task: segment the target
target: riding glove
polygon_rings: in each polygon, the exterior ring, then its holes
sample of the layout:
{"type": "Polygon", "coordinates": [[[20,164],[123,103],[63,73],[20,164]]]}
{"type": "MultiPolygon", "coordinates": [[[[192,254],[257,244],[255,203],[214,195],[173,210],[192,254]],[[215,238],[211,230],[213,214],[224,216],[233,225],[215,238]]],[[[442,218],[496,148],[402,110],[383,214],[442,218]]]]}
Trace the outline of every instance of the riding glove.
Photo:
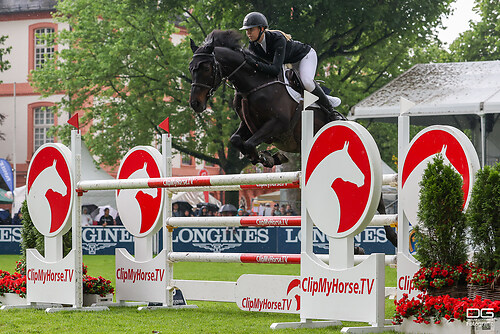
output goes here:
{"type": "Polygon", "coordinates": [[[255,56],[252,55],[248,53],[245,53],[245,59],[248,64],[253,67],[256,68],[258,67],[258,63],[259,63],[255,56]]]}

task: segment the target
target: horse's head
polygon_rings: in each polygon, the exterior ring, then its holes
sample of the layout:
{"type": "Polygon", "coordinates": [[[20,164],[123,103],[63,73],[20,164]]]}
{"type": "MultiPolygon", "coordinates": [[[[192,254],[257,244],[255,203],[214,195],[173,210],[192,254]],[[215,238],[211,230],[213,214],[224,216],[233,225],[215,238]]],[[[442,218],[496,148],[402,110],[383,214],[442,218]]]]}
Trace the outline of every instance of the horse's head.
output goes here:
{"type": "Polygon", "coordinates": [[[222,80],[218,64],[215,58],[214,51],[214,45],[213,40],[206,42],[200,47],[196,46],[193,40],[191,40],[191,47],[194,54],[189,66],[192,78],[191,88],[189,102],[193,110],[198,113],[204,111],[208,100],[219,86],[222,80]]]}

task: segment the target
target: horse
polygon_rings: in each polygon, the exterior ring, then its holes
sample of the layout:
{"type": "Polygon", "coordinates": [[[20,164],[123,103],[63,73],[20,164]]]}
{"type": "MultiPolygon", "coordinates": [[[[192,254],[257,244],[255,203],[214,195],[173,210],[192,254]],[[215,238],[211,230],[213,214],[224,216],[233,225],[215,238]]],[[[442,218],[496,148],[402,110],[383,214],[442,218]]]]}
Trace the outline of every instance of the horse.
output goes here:
{"type": "MultiPolygon", "coordinates": [[[[214,30],[206,38],[202,45],[198,47],[191,38],[191,46],[193,57],[189,65],[192,81],[189,102],[192,109],[197,113],[205,112],[208,101],[224,80],[229,81],[236,90],[233,102],[233,106],[241,121],[237,130],[230,138],[230,143],[254,164],[261,163],[268,168],[287,162],[287,157],[280,153],[272,154],[267,151],[257,152],[256,147],[262,143],[273,144],[280,150],[291,153],[299,153],[301,146],[301,111],[303,107],[303,102],[298,103],[289,95],[285,84],[277,78],[256,70],[245,61],[245,52],[242,47],[240,33],[233,30],[214,30]]],[[[314,110],[314,134],[331,120],[319,108],[307,107],[314,110]]],[[[397,240],[394,231],[389,227],[384,227],[389,240],[395,245],[397,240]]],[[[384,214],[385,208],[382,197],[378,207],[379,213],[384,214]]],[[[340,115],[339,120],[346,119],[340,115]]]]}
{"type": "MultiPolygon", "coordinates": [[[[191,39],[191,46],[193,53],[193,57],[189,67],[192,78],[192,82],[189,101],[191,107],[197,113],[204,112],[208,100],[224,80],[228,80],[236,89],[233,106],[241,121],[237,130],[230,138],[230,142],[254,164],[261,163],[267,167],[282,164],[288,160],[283,154],[279,153],[272,155],[267,151],[257,152],[256,147],[262,143],[273,144],[279,149],[286,152],[296,153],[300,152],[301,130],[301,113],[303,102],[297,103],[288,93],[285,83],[270,75],[257,71],[246,62],[245,53],[240,43],[241,36],[238,32],[231,30],[227,31],[215,30],[208,35],[203,44],[199,48],[191,39]]],[[[314,112],[314,133],[330,121],[324,112],[314,112]]]]}

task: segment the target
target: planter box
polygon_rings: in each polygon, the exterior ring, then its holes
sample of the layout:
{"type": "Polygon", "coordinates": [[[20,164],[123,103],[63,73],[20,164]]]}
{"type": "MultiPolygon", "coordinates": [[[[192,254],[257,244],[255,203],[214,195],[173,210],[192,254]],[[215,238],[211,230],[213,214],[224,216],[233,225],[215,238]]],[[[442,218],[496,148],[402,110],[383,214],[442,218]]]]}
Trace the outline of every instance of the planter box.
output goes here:
{"type": "Polygon", "coordinates": [[[4,296],[0,296],[0,303],[2,303],[2,305],[27,305],[28,303],[26,298],[21,298],[18,294],[14,293],[5,293],[4,296]]]}
{"type": "Polygon", "coordinates": [[[465,322],[458,321],[450,322],[444,319],[440,324],[423,324],[425,323],[418,324],[413,321],[414,317],[402,320],[404,321],[397,330],[398,332],[409,333],[447,334],[451,333],[456,334],[468,333],[466,334],[495,334],[500,333],[500,318],[486,319],[476,319],[465,322]]]}
{"type": "Polygon", "coordinates": [[[409,333],[436,334],[468,334],[472,333],[472,327],[465,322],[456,321],[452,322],[449,322],[444,318],[440,324],[430,323],[432,324],[418,323],[413,322],[414,318],[413,317],[404,320],[397,332],[409,333]]]}
{"type": "Polygon", "coordinates": [[[101,295],[95,294],[84,294],[83,297],[83,306],[90,306],[93,304],[111,303],[113,300],[113,294],[109,294],[104,297],[99,296],[101,295]]]}

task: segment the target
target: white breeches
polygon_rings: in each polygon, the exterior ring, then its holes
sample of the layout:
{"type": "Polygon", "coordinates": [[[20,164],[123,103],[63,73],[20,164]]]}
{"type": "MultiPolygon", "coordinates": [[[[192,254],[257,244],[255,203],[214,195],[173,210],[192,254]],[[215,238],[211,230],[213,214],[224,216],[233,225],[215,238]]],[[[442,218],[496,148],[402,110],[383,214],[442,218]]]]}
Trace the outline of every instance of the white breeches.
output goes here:
{"type": "Polygon", "coordinates": [[[315,88],[314,78],[316,73],[317,65],[317,55],[315,49],[311,48],[307,55],[299,62],[292,65],[293,67],[298,69],[299,75],[304,87],[307,91],[312,92],[315,88]]]}

